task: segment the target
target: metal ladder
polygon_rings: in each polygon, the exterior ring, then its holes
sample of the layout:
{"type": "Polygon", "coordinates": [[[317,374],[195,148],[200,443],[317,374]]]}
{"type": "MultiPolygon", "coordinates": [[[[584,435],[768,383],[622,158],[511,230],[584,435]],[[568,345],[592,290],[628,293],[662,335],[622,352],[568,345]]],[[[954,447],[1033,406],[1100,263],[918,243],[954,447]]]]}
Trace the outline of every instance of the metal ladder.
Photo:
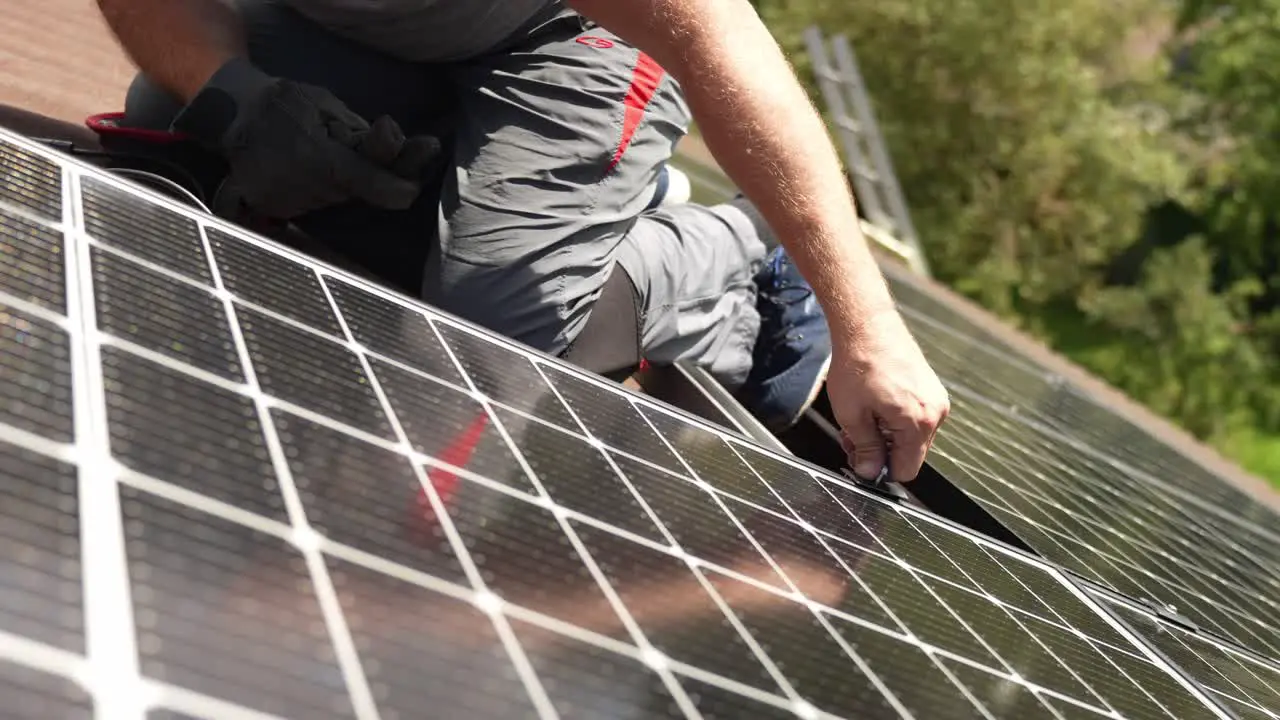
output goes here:
{"type": "Polygon", "coordinates": [[[872,240],[903,258],[912,269],[927,276],[929,270],[893,165],[882,136],[853,51],[847,37],[840,35],[828,42],[818,26],[810,26],[804,33],[804,39],[827,110],[843,149],[857,200],[863,209],[871,227],[864,229],[872,240]]]}

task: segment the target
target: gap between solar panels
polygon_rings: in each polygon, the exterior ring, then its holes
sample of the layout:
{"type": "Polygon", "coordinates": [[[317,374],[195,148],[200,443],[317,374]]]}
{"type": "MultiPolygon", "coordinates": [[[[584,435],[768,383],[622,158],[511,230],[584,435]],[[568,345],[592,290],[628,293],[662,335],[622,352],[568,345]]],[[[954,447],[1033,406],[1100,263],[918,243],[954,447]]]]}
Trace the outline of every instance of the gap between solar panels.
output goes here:
{"type": "Polygon", "coordinates": [[[1258,696],[1204,685],[1056,567],[915,508],[866,493],[835,476],[605,382],[10,135],[0,135],[0,393],[0,517],[0,679],[18,717],[431,717],[1176,718],[1243,717],[1241,707],[1271,712],[1258,696]]]}

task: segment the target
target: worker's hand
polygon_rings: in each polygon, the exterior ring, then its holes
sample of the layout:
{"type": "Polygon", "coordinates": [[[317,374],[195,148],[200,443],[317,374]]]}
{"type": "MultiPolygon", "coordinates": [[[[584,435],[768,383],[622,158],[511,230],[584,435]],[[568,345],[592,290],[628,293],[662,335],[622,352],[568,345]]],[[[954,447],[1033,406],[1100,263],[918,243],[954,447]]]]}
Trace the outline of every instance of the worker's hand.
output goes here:
{"type": "Polygon", "coordinates": [[[228,161],[229,171],[219,203],[225,203],[227,195],[259,216],[284,221],[321,208],[354,200],[391,210],[408,208],[419,195],[424,174],[440,153],[440,143],[430,136],[407,139],[393,120],[383,116],[370,125],[327,90],[266,75],[239,58],[224,65],[177,118],[174,127],[219,150],[228,161]]]}
{"type": "MultiPolygon", "coordinates": [[[[827,391],[835,417],[842,429],[844,446],[854,473],[863,479],[875,479],[887,462],[891,480],[908,483],[916,478],[937,430],[951,410],[947,392],[921,352],[898,312],[890,309],[868,319],[849,340],[835,340],[827,383],[827,391]]],[[[832,338],[843,337],[838,332],[832,338]]]]}

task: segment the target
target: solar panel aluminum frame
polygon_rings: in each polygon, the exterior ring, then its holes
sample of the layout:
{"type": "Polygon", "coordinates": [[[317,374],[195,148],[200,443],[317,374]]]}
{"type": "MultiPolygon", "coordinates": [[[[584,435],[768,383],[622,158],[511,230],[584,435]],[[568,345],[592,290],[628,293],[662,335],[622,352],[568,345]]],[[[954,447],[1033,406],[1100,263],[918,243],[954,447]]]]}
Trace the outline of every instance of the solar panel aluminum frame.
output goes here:
{"type": "MultiPolygon", "coordinates": [[[[94,597],[88,608],[88,660],[55,651],[10,634],[0,632],[0,654],[40,667],[62,671],[69,667],[93,689],[103,716],[132,716],[144,704],[177,690],[143,679],[138,670],[134,628],[128,593],[119,500],[115,493],[115,475],[121,471],[108,449],[99,353],[100,349],[91,296],[79,291],[93,288],[86,240],[80,229],[78,193],[81,175],[121,188],[204,225],[209,218],[153,193],[102,175],[91,167],[48,151],[2,131],[1,138],[38,155],[55,158],[62,167],[63,217],[59,227],[67,234],[66,262],[68,301],[66,325],[77,341],[72,343],[73,382],[79,407],[88,411],[75,413],[77,429],[75,444],[60,443],[0,425],[0,437],[38,449],[42,454],[72,462],[81,468],[82,501],[99,509],[86,515],[83,529],[86,596],[94,597]]],[[[1165,662],[1094,599],[1088,596],[1059,569],[1025,553],[1006,548],[970,530],[901,505],[897,510],[922,522],[939,525],[997,553],[1009,554],[1045,571],[1191,693],[1224,718],[1229,715],[1178,668],[1165,662]]],[[[325,275],[335,277],[394,303],[416,308],[411,302],[346,273],[266,241],[239,232],[239,236],[325,275]]],[[[618,387],[566,366],[552,358],[518,346],[432,309],[429,314],[519,353],[613,393],[620,393],[618,387]]],[[[743,442],[741,438],[678,409],[642,396],[630,396],[630,402],[678,417],[717,436],[743,442]]],[[[862,495],[868,495],[816,467],[755,446],[756,450],[784,464],[862,495]]],[[[39,317],[48,317],[49,312],[10,296],[0,298],[39,317]]],[[[330,598],[326,614],[328,622],[341,624],[341,617],[330,598]]]]}
{"type": "Polygon", "coordinates": [[[658,399],[671,406],[683,409],[708,421],[737,433],[777,452],[791,454],[788,450],[717,381],[703,368],[684,361],[678,361],[670,366],[650,367],[637,373],[636,380],[646,395],[658,399]]]}

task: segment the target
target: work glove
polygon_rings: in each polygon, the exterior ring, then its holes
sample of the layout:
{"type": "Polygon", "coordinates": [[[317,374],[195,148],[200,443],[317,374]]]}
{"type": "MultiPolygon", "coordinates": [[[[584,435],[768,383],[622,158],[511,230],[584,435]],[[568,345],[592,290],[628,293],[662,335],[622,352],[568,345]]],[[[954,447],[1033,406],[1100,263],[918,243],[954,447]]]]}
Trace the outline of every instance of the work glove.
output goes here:
{"type": "Polygon", "coordinates": [[[173,127],[222,154],[230,168],[216,202],[215,213],[232,218],[247,210],[259,217],[287,221],[318,209],[355,200],[388,210],[407,209],[418,196],[425,175],[440,154],[440,143],[434,138],[425,136],[408,139],[391,117],[380,117],[370,125],[326,89],[267,75],[243,59],[233,59],[220,68],[175,120],[173,127]]]}

